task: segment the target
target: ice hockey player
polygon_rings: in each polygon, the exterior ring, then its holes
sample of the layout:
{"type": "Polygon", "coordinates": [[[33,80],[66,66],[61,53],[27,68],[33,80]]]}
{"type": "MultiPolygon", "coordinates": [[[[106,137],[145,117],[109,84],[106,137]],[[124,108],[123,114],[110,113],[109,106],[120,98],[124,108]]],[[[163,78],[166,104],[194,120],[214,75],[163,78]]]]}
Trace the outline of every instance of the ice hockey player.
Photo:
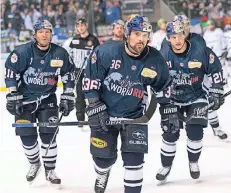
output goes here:
{"type": "Polygon", "coordinates": [[[84,95],[82,89],[82,87],[83,71],[86,65],[84,64],[85,58],[89,56],[91,51],[100,44],[97,38],[88,31],[88,26],[87,21],[83,18],[81,18],[77,20],[76,25],[76,34],[74,37],[70,38],[64,42],[63,47],[67,50],[69,54],[72,58],[77,69],[76,72],[76,77],[78,78],[76,86],[76,95],[77,93],[76,102],[76,112],[77,120],[80,121],[84,121],[85,119],[85,112],[86,104],[84,99],[84,95]]]}
{"type": "Polygon", "coordinates": [[[119,20],[114,21],[112,25],[112,29],[113,37],[110,39],[104,42],[105,43],[112,43],[116,41],[123,41],[124,39],[124,21],[119,19],[119,20]]]}
{"type": "MultiPolygon", "coordinates": [[[[58,116],[59,110],[63,112],[66,117],[73,110],[75,106],[74,102],[75,98],[73,91],[74,85],[74,70],[75,68],[73,63],[66,50],[58,45],[51,43],[53,29],[51,23],[47,20],[41,19],[36,21],[33,27],[34,41],[28,43],[17,47],[16,49],[11,52],[5,63],[5,84],[9,91],[9,92],[6,96],[7,101],[6,108],[14,116],[17,123],[42,122],[54,122],[59,120],[58,116]],[[63,91],[58,109],[55,91],[57,86],[58,76],[61,76],[64,86],[63,91]]],[[[26,176],[27,181],[31,184],[39,173],[41,168],[40,153],[39,144],[37,140],[38,136],[37,128],[33,127],[21,128],[16,128],[16,135],[20,136],[25,154],[30,164],[30,168],[26,176]]],[[[53,184],[61,184],[61,179],[57,177],[55,172],[57,153],[57,146],[56,139],[51,143],[50,148],[46,155],[46,149],[51,141],[57,128],[55,127],[39,127],[39,135],[42,143],[41,146],[41,151],[44,167],[46,180],[50,181],[53,184]]]]}
{"type": "MultiPolygon", "coordinates": [[[[198,35],[200,34],[192,33],[190,31],[190,21],[187,16],[183,15],[176,15],[174,18],[174,20],[178,20],[182,22],[184,26],[185,29],[185,33],[188,41],[193,42],[191,43],[196,44],[199,46],[205,47],[206,45],[206,43],[202,36],[198,35]]],[[[208,120],[211,127],[215,136],[217,136],[221,139],[225,139],[229,136],[222,130],[221,129],[218,116],[217,111],[210,109],[208,115],[208,120]]],[[[209,88],[211,84],[211,81],[210,77],[205,76],[205,81],[204,79],[205,87],[205,88],[209,88]]],[[[167,49],[170,49],[169,45],[166,45],[170,43],[165,44],[164,42],[165,46],[161,48],[163,51],[165,48],[167,53],[167,49]]]]}
{"type": "MultiPolygon", "coordinates": [[[[117,158],[117,139],[120,132],[122,144],[121,148],[123,161],[125,169],[124,180],[124,185],[125,193],[140,193],[142,188],[143,174],[144,155],[148,150],[148,130],[147,125],[124,125],[110,126],[106,124],[109,118],[116,118],[134,119],[142,116],[145,109],[145,100],[147,100],[147,86],[149,85],[157,92],[167,89],[171,81],[169,74],[168,67],[166,62],[158,51],[151,47],[147,46],[152,27],[147,18],[139,15],[131,15],[125,24],[125,35],[126,41],[121,41],[110,44],[104,44],[97,47],[89,59],[88,64],[85,70],[84,85],[85,97],[89,104],[86,109],[86,112],[91,130],[91,144],[90,151],[93,156],[97,178],[95,182],[95,193],[104,193],[106,188],[111,168],[117,158]]],[[[165,108],[170,109],[167,105],[165,108]]]]}
{"type": "MultiPolygon", "coordinates": [[[[190,32],[190,22],[189,18],[185,15],[176,15],[173,20],[178,20],[182,22],[184,26],[185,30],[186,37],[188,41],[192,42],[192,41],[197,44],[205,46],[206,44],[204,39],[200,35],[196,33],[190,32]]],[[[167,39],[167,36],[163,41],[161,47],[161,49],[165,48],[169,48],[170,47],[166,45],[169,45],[169,43],[167,39]]]]}
{"type": "Polygon", "coordinates": [[[166,26],[167,22],[162,18],[160,18],[157,23],[157,25],[159,29],[159,30],[152,34],[150,40],[149,46],[151,46],[157,49],[158,50],[159,50],[161,49],[161,45],[163,41],[166,36],[166,26]]]}
{"type": "MultiPolygon", "coordinates": [[[[186,36],[183,24],[178,20],[176,20],[167,24],[166,32],[171,48],[168,52],[161,52],[162,55],[167,61],[172,79],[172,88],[171,97],[172,103],[178,106],[178,111],[183,115],[185,112],[187,116],[194,114],[194,115],[190,121],[186,122],[187,144],[187,148],[190,174],[193,179],[198,179],[200,175],[200,172],[198,163],[202,148],[203,134],[203,128],[207,127],[208,117],[207,112],[201,113],[196,113],[202,108],[208,105],[208,95],[203,88],[204,75],[206,74],[211,76],[212,84],[209,91],[210,100],[214,102],[212,109],[215,110],[219,109],[224,102],[223,96],[223,78],[221,65],[219,60],[210,48],[200,46],[186,40],[186,36]]],[[[164,124],[165,118],[162,114],[161,118],[162,122],[163,136],[161,151],[161,162],[163,167],[157,172],[156,179],[161,182],[164,182],[169,174],[172,166],[176,151],[176,143],[179,138],[180,134],[179,128],[164,124]]],[[[167,99],[163,95],[163,99],[167,99]]]]}

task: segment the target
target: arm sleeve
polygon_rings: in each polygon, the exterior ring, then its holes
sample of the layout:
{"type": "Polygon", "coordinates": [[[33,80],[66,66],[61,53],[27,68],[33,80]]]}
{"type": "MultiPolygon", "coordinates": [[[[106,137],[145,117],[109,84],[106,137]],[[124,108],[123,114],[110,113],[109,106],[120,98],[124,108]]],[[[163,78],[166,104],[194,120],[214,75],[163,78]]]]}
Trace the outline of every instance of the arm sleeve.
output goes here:
{"type": "Polygon", "coordinates": [[[210,92],[212,92],[215,90],[213,89],[218,89],[223,90],[224,81],[223,77],[223,73],[221,64],[218,58],[215,54],[210,48],[206,47],[205,52],[205,71],[209,78],[210,77],[211,77],[212,87],[211,85],[210,92]]]}
{"type": "Polygon", "coordinates": [[[64,91],[68,89],[73,89],[75,85],[75,66],[72,59],[69,54],[68,54],[66,50],[64,50],[64,58],[63,63],[64,61],[63,65],[61,69],[61,74],[60,72],[62,82],[63,82],[64,87],[64,91]]]}
{"type": "Polygon", "coordinates": [[[21,71],[22,73],[23,66],[26,66],[26,56],[23,55],[23,53],[21,53],[16,50],[15,50],[11,52],[7,59],[5,63],[5,83],[7,88],[13,87],[17,89],[18,85],[18,83],[21,77],[20,76],[21,71]]]}
{"type": "Polygon", "coordinates": [[[164,58],[160,55],[159,55],[158,59],[157,74],[156,78],[152,81],[151,85],[150,85],[152,89],[156,94],[158,103],[170,103],[171,91],[171,85],[172,81],[170,76],[169,69],[167,63],[164,58]]]}
{"type": "Polygon", "coordinates": [[[108,64],[110,60],[109,59],[108,54],[105,53],[101,51],[100,47],[97,47],[93,52],[88,59],[87,65],[85,70],[83,84],[83,89],[85,93],[85,97],[88,98],[93,98],[97,97],[100,98],[99,90],[100,90],[101,85],[105,78],[107,70],[107,66],[104,64],[108,64]]]}

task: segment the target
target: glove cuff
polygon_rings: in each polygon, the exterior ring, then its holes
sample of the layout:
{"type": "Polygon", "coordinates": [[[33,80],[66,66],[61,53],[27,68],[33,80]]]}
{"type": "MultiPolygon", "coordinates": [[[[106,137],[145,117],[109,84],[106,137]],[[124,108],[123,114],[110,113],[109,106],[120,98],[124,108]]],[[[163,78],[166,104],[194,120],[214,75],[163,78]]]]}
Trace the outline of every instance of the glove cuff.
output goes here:
{"type": "Polygon", "coordinates": [[[223,89],[215,88],[210,88],[209,92],[211,93],[223,95],[224,94],[224,90],[223,89]]]}
{"type": "Polygon", "coordinates": [[[61,98],[60,96],[61,100],[66,100],[75,101],[75,98],[74,93],[65,93],[61,94],[61,98]]]}
{"type": "Polygon", "coordinates": [[[102,104],[97,107],[87,110],[86,113],[88,116],[91,116],[103,111],[105,111],[107,109],[106,105],[102,103],[102,104]]]}
{"type": "Polygon", "coordinates": [[[177,107],[175,105],[171,104],[167,105],[159,107],[159,111],[161,115],[167,115],[177,113],[177,107]]]}
{"type": "Polygon", "coordinates": [[[23,95],[19,93],[9,93],[6,97],[8,101],[12,101],[21,100],[23,99],[23,95]]]}

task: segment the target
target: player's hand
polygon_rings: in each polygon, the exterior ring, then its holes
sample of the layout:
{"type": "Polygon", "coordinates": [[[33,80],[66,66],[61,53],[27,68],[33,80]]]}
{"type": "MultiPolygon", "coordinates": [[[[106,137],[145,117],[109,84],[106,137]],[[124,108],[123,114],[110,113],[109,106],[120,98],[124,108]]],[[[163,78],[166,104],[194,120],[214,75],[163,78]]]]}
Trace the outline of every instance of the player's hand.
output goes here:
{"type": "Polygon", "coordinates": [[[89,103],[89,104],[86,109],[86,113],[88,116],[88,120],[90,128],[94,131],[96,131],[104,133],[108,131],[108,127],[106,123],[109,119],[109,116],[106,109],[107,109],[106,105],[103,103],[97,98],[90,98],[92,99],[88,99],[89,103]]]}
{"type": "Polygon", "coordinates": [[[210,108],[213,110],[217,110],[219,109],[221,105],[223,105],[225,101],[224,97],[221,96],[223,96],[222,94],[214,93],[210,93],[209,102],[212,103],[213,101],[214,105],[210,108]]]}
{"type": "Polygon", "coordinates": [[[23,100],[23,95],[18,92],[10,92],[12,93],[8,93],[6,96],[7,101],[6,106],[7,110],[13,115],[18,115],[18,116],[22,114],[23,112],[23,103],[22,98],[23,100]]]}
{"type": "Polygon", "coordinates": [[[65,93],[61,94],[61,98],[59,107],[59,111],[63,113],[64,116],[68,116],[70,112],[74,109],[75,105],[75,96],[73,92],[67,93],[63,92],[65,93]]]}
{"type": "Polygon", "coordinates": [[[174,133],[178,131],[179,129],[179,121],[177,113],[177,107],[175,105],[169,104],[165,104],[167,105],[161,105],[159,109],[161,116],[161,127],[165,132],[169,132],[174,133]]]}

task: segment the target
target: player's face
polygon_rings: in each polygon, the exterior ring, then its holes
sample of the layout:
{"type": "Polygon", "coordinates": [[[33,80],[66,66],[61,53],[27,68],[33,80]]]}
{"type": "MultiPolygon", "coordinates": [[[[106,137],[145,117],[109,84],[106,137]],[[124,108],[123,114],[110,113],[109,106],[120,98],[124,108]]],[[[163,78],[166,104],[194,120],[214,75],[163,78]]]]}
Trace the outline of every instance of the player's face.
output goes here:
{"type": "Polygon", "coordinates": [[[51,41],[52,34],[50,29],[43,29],[36,31],[35,38],[37,40],[38,44],[42,46],[43,47],[45,47],[49,45],[51,41]]]}
{"type": "Polygon", "coordinates": [[[183,46],[186,40],[185,41],[186,37],[185,34],[182,32],[177,34],[171,35],[170,34],[169,41],[170,42],[172,47],[174,48],[172,49],[179,50],[183,47],[183,46]]]}
{"type": "Polygon", "coordinates": [[[88,28],[86,24],[78,24],[77,27],[77,31],[79,34],[83,34],[87,32],[88,28]]]}
{"type": "Polygon", "coordinates": [[[184,25],[186,36],[188,36],[190,32],[190,24],[188,23],[184,23],[184,25]]]}
{"type": "Polygon", "coordinates": [[[124,29],[122,25],[118,24],[117,23],[114,27],[113,32],[114,36],[116,36],[118,38],[122,38],[124,33],[124,29]]]}
{"type": "Polygon", "coordinates": [[[144,49],[148,42],[149,38],[149,34],[148,32],[138,31],[132,31],[129,37],[128,38],[128,44],[131,49],[139,55],[144,49]]]}

